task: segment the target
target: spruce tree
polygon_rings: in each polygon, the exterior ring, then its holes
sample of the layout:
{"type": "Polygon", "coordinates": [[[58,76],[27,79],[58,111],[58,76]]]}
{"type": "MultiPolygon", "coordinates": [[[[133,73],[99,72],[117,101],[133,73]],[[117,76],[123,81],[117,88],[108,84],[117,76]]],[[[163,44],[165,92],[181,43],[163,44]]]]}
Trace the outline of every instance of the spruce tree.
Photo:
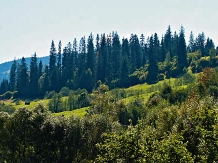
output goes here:
{"type": "MultiPolygon", "coordinates": [[[[115,80],[119,78],[120,77],[121,63],[121,46],[119,38],[119,35],[115,32],[113,37],[112,40],[112,57],[111,55],[112,69],[113,79],[115,79],[115,80]]],[[[110,61],[106,60],[105,61],[105,62],[107,66],[109,65],[108,62],[110,61]]]]}
{"type": "Polygon", "coordinates": [[[29,86],[30,96],[37,96],[38,94],[38,71],[37,58],[36,53],[31,57],[30,66],[30,81],[29,86]]]}
{"type": "Polygon", "coordinates": [[[16,89],[17,75],[17,62],[18,61],[14,60],[12,66],[11,65],[10,75],[9,90],[11,91],[15,91],[16,89]]]}
{"type": "Polygon", "coordinates": [[[94,48],[93,39],[92,32],[88,38],[87,51],[87,68],[90,68],[91,72],[94,72],[95,70],[95,57],[94,48]]]}
{"type": "Polygon", "coordinates": [[[79,79],[83,71],[86,71],[87,65],[87,60],[86,47],[86,43],[85,36],[81,38],[80,41],[79,46],[78,61],[78,77],[79,79]]]}
{"type": "Polygon", "coordinates": [[[157,79],[158,72],[157,57],[155,54],[154,43],[153,34],[150,38],[149,45],[149,58],[148,73],[146,79],[147,83],[153,83],[157,82],[158,78],[157,79]]]}
{"type": "Polygon", "coordinates": [[[57,80],[57,63],[56,65],[57,59],[57,54],[55,45],[53,39],[51,45],[50,50],[50,54],[49,69],[49,74],[50,86],[50,90],[53,90],[57,91],[56,82],[57,82],[56,78],[57,80]]]}
{"type": "Polygon", "coordinates": [[[203,31],[202,33],[200,33],[196,39],[195,43],[196,41],[196,46],[197,50],[200,50],[201,51],[201,55],[204,56],[206,56],[205,43],[205,36],[203,31]]]}
{"type": "Polygon", "coordinates": [[[181,72],[185,66],[186,68],[187,64],[187,56],[186,45],[185,36],[185,32],[183,26],[181,26],[179,37],[178,46],[178,67],[181,72]]]}
{"type": "Polygon", "coordinates": [[[22,57],[21,62],[22,63],[18,66],[17,77],[17,89],[18,93],[21,97],[25,97],[28,96],[29,80],[29,75],[27,66],[26,61],[24,57],[22,57]]]}
{"type": "Polygon", "coordinates": [[[38,78],[40,78],[42,74],[43,65],[41,59],[38,66],[38,78]]]}
{"type": "Polygon", "coordinates": [[[171,58],[172,58],[178,55],[177,52],[178,54],[178,44],[179,38],[176,32],[175,31],[172,39],[172,48],[171,53],[173,54],[170,54],[171,58]]]}
{"type": "Polygon", "coordinates": [[[147,59],[146,51],[145,38],[143,34],[142,35],[141,33],[140,40],[140,52],[142,56],[142,67],[145,63],[146,65],[147,59]]]}
{"type": "Polygon", "coordinates": [[[208,37],[206,43],[205,48],[205,52],[208,57],[210,54],[210,50],[215,48],[215,46],[213,40],[208,37]]]}
{"type": "Polygon", "coordinates": [[[188,52],[193,52],[197,50],[196,47],[195,41],[194,38],[193,32],[191,31],[189,39],[189,43],[187,48],[188,52]]]}
{"type": "Polygon", "coordinates": [[[172,54],[171,50],[172,46],[171,48],[172,44],[172,35],[171,28],[169,25],[168,28],[164,36],[164,40],[165,54],[168,52],[170,52],[170,54],[172,54]]]}

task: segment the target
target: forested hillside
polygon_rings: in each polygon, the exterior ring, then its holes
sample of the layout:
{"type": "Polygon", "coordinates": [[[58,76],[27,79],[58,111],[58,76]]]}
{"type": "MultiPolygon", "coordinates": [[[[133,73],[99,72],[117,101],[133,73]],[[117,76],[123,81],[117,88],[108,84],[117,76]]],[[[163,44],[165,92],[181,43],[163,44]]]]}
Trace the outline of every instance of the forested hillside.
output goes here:
{"type": "Polygon", "coordinates": [[[202,71],[202,68],[209,67],[217,67],[217,50],[212,39],[206,38],[203,32],[194,37],[193,33],[190,34],[188,45],[186,45],[185,34],[185,30],[182,26],[179,32],[172,32],[169,26],[165,34],[161,37],[155,33],[147,38],[142,34],[139,36],[133,34],[128,38],[121,38],[116,31],[108,34],[97,34],[96,39],[91,33],[88,38],[82,37],[79,41],[75,38],[72,43],[70,41],[65,48],[60,41],[57,46],[53,40],[50,49],[49,64],[43,65],[37,57],[36,52],[32,57],[29,65],[24,57],[19,64],[15,59],[10,71],[9,81],[6,79],[1,82],[0,93],[2,94],[8,91],[15,93],[14,97],[35,97],[44,96],[46,92],[53,91],[59,92],[63,86],[76,91],[78,88],[85,89],[90,92],[101,83],[107,84],[109,88],[124,87],[146,82],[149,83],[155,83],[166,78],[176,77],[186,73],[189,66],[193,73],[202,71]]]}
{"type": "MultiPolygon", "coordinates": [[[[14,113],[0,112],[0,162],[30,162],[34,163],[43,162],[47,163],[54,162],[100,162],[149,162],[147,163],[158,162],[162,163],[169,162],[182,162],[186,163],[201,162],[218,162],[218,124],[217,120],[218,116],[218,108],[217,104],[218,90],[218,72],[212,68],[206,68],[199,75],[197,84],[194,80],[189,86],[181,90],[174,89],[167,83],[158,91],[150,96],[149,100],[145,104],[138,96],[131,103],[127,104],[123,102],[122,98],[118,98],[115,94],[110,93],[107,85],[101,84],[97,89],[93,91],[91,104],[85,117],[81,118],[73,116],[67,117],[63,115],[55,116],[44,106],[40,104],[33,109],[21,108],[16,110],[14,113]]],[[[5,105],[0,105],[0,109],[5,108],[5,105]]],[[[122,91],[119,92],[121,96],[122,91]]]]}

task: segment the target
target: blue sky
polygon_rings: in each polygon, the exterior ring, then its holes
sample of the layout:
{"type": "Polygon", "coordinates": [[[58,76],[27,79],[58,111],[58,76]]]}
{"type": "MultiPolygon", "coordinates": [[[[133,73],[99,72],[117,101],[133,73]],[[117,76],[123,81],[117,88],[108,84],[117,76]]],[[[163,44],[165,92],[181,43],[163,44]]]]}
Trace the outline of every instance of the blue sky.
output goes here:
{"type": "Polygon", "coordinates": [[[0,63],[7,61],[13,60],[14,58],[29,57],[36,52],[38,56],[44,56],[49,55],[50,44],[53,38],[57,46],[60,39],[64,47],[75,38],[79,41],[82,36],[87,36],[92,32],[96,36],[97,33],[109,33],[116,30],[121,37],[125,37],[130,36],[131,33],[135,33],[139,35],[143,33],[146,37],[156,32],[157,32],[160,38],[170,24],[172,31],[176,31],[179,32],[180,26],[183,25],[186,32],[186,41],[188,41],[191,29],[196,37],[201,31],[204,31],[206,36],[212,38],[214,41],[216,46],[218,46],[218,27],[217,18],[218,12],[217,8],[218,4],[218,0],[130,0],[111,0],[109,1],[99,0],[16,0],[0,0],[0,63]]]}

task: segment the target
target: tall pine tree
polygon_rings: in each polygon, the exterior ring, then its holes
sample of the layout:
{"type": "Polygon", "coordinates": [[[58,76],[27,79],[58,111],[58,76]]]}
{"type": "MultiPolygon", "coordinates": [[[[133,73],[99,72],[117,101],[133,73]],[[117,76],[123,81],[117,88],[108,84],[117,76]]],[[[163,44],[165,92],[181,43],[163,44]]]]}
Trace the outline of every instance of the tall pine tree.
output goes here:
{"type": "Polygon", "coordinates": [[[11,91],[15,91],[16,89],[17,75],[17,62],[18,61],[14,60],[12,66],[11,65],[10,75],[9,90],[11,91]]]}
{"type": "Polygon", "coordinates": [[[187,56],[186,45],[185,36],[185,32],[183,26],[181,26],[180,31],[178,45],[178,67],[181,72],[185,66],[186,68],[187,64],[187,56]]]}
{"type": "Polygon", "coordinates": [[[38,71],[37,58],[36,53],[31,57],[30,66],[30,77],[29,90],[30,96],[38,96],[38,71]]]}

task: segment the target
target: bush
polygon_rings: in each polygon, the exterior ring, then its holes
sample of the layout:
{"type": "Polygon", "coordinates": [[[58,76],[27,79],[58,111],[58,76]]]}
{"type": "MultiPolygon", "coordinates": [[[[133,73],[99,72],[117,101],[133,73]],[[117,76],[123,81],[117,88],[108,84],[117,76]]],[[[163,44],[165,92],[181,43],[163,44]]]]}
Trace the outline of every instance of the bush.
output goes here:
{"type": "Polygon", "coordinates": [[[218,96],[218,87],[216,86],[209,86],[208,90],[210,94],[211,95],[217,98],[218,96]]]}
{"type": "Polygon", "coordinates": [[[170,95],[172,92],[172,87],[169,85],[165,85],[161,92],[161,96],[165,99],[168,99],[170,95]]]}
{"type": "Polygon", "coordinates": [[[169,102],[172,104],[179,103],[181,104],[182,102],[186,101],[187,97],[188,97],[188,93],[187,90],[183,89],[184,90],[178,90],[170,94],[169,98],[169,102]]]}
{"type": "Polygon", "coordinates": [[[162,98],[158,95],[156,94],[152,94],[154,95],[151,95],[147,103],[147,106],[150,107],[156,106],[160,103],[161,99],[162,98]]]}
{"type": "Polygon", "coordinates": [[[210,65],[210,64],[209,60],[208,60],[204,58],[203,58],[199,60],[198,66],[204,68],[211,66],[210,65]]]}
{"type": "Polygon", "coordinates": [[[190,84],[194,82],[196,78],[193,74],[189,73],[186,73],[182,76],[184,84],[190,84]]]}
{"type": "Polygon", "coordinates": [[[70,91],[71,90],[67,87],[63,87],[60,91],[59,93],[63,96],[68,96],[70,91]]]}
{"type": "Polygon", "coordinates": [[[45,98],[50,99],[56,94],[55,91],[50,91],[52,92],[46,92],[45,96],[43,97],[45,98]]]}
{"type": "Polygon", "coordinates": [[[0,105],[0,112],[6,112],[10,114],[11,114],[15,112],[15,108],[12,106],[10,106],[4,105],[4,103],[0,105]]]}

